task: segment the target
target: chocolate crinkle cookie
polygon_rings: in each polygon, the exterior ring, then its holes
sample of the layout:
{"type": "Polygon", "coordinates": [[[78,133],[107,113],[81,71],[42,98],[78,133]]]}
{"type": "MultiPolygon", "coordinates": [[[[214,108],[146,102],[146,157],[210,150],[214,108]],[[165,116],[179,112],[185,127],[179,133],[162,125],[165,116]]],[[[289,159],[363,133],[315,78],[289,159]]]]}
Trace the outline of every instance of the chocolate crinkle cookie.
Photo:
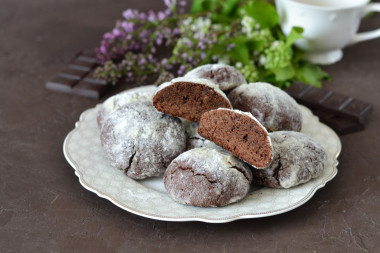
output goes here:
{"type": "Polygon", "coordinates": [[[128,176],[134,179],[143,179],[149,177],[156,176],[163,172],[172,160],[185,150],[186,144],[186,135],[184,127],[182,123],[179,119],[157,112],[150,101],[141,101],[128,104],[109,115],[105,121],[101,130],[101,142],[106,156],[114,167],[124,170],[128,176]]]}
{"type": "Polygon", "coordinates": [[[302,123],[302,115],[298,105],[295,100],[279,88],[267,83],[257,82],[259,83],[254,83],[244,84],[234,89],[229,93],[228,97],[234,109],[238,109],[243,111],[250,112],[255,117],[270,131],[278,131],[282,130],[293,131],[301,131],[302,123]]]}
{"type": "Polygon", "coordinates": [[[213,142],[199,135],[197,131],[199,127],[200,123],[198,122],[190,121],[183,119],[182,120],[183,124],[185,128],[187,136],[187,143],[186,150],[189,150],[195,148],[207,147],[205,148],[223,149],[217,145],[213,142]]]}
{"type": "Polygon", "coordinates": [[[222,64],[207,64],[198,67],[188,72],[185,76],[188,77],[207,79],[213,81],[218,85],[220,89],[224,91],[232,89],[242,84],[246,84],[247,83],[245,78],[238,70],[231,66],[222,64]]]}
{"type": "Polygon", "coordinates": [[[169,196],[177,202],[188,205],[204,207],[211,207],[224,206],[238,201],[242,199],[248,194],[252,177],[251,171],[246,164],[229,153],[225,151],[205,148],[196,148],[181,154],[171,162],[164,174],[164,183],[169,196]]]}
{"type": "Polygon", "coordinates": [[[232,108],[228,99],[224,93],[218,87],[214,82],[206,79],[200,79],[183,77],[174,79],[170,82],[160,85],[153,97],[153,104],[158,111],[177,117],[181,117],[191,121],[199,121],[202,114],[212,109],[221,108],[232,108]]]}
{"type": "Polygon", "coordinates": [[[261,170],[253,169],[253,183],[259,185],[276,188],[289,188],[306,182],[321,175],[323,171],[327,158],[327,154],[321,145],[311,138],[302,133],[290,131],[277,131],[269,134],[272,141],[274,155],[272,163],[265,169],[261,170]]]}
{"type": "Polygon", "coordinates": [[[153,85],[148,85],[127,90],[113,96],[104,101],[99,110],[97,117],[97,121],[99,128],[101,128],[106,118],[113,112],[130,103],[137,101],[152,101],[154,93],[157,89],[157,87],[153,85]]]}

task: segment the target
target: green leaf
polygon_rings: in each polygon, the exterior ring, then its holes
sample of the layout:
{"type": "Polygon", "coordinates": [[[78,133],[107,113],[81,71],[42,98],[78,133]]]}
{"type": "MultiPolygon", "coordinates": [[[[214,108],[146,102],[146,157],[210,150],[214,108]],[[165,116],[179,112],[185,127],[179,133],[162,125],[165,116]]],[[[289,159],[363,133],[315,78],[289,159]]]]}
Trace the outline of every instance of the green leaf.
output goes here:
{"type": "Polygon", "coordinates": [[[267,41],[261,40],[252,40],[248,42],[247,41],[247,45],[249,49],[253,52],[258,51],[256,52],[261,52],[265,47],[267,43],[265,42],[267,41]]]}
{"type": "Polygon", "coordinates": [[[202,12],[203,10],[203,4],[205,0],[193,0],[193,2],[190,13],[194,14],[197,13],[202,12]]]}
{"type": "Polygon", "coordinates": [[[213,11],[213,12],[217,11],[218,7],[222,5],[221,4],[220,0],[204,0],[202,4],[203,8],[203,11],[213,11]]]}
{"type": "Polygon", "coordinates": [[[230,18],[227,16],[212,12],[211,17],[212,22],[214,23],[225,24],[229,25],[231,22],[231,18],[230,18]]]}
{"type": "Polygon", "coordinates": [[[224,45],[220,45],[216,44],[209,50],[208,54],[209,52],[212,55],[221,55],[225,54],[226,50],[226,47],[224,45]]]}
{"type": "Polygon", "coordinates": [[[222,11],[222,15],[229,16],[231,16],[233,12],[237,9],[238,5],[239,4],[241,0],[226,0],[224,3],[222,11]]]}
{"type": "Polygon", "coordinates": [[[294,78],[294,77],[296,73],[293,67],[291,66],[287,66],[287,67],[279,69],[272,69],[272,70],[275,75],[276,82],[277,81],[285,81],[294,78]]]}
{"type": "Polygon", "coordinates": [[[244,43],[242,43],[236,42],[234,47],[227,53],[231,56],[230,57],[237,61],[242,63],[245,65],[246,65],[250,64],[250,60],[249,51],[246,44],[244,43]]]}
{"type": "Polygon", "coordinates": [[[281,26],[276,25],[278,26],[274,26],[276,27],[272,28],[272,32],[273,36],[279,40],[284,41],[286,41],[286,37],[283,33],[280,27],[281,26]]]}
{"type": "Polygon", "coordinates": [[[254,0],[250,2],[249,2],[244,9],[248,15],[252,17],[256,22],[260,24],[261,27],[266,28],[270,28],[276,26],[279,22],[279,18],[275,8],[273,5],[265,1],[259,0],[254,0]]]}
{"type": "Polygon", "coordinates": [[[290,32],[286,39],[286,46],[290,46],[296,41],[299,39],[303,38],[302,34],[304,30],[302,27],[293,27],[290,32]]]}
{"type": "Polygon", "coordinates": [[[321,69],[321,67],[317,65],[314,65],[308,62],[303,62],[296,71],[296,75],[299,80],[307,84],[309,84],[316,87],[322,87],[322,83],[321,80],[324,79],[329,78],[329,75],[321,69]]]}

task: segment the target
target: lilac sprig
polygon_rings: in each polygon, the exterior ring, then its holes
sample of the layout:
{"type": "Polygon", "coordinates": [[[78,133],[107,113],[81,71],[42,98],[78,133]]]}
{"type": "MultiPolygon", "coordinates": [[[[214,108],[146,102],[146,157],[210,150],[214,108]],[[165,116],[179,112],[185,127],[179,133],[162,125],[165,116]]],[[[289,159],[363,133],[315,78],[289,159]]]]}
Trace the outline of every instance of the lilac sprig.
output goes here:
{"type": "Polygon", "coordinates": [[[150,50],[150,35],[157,27],[159,23],[175,15],[176,7],[175,8],[176,0],[164,0],[167,7],[164,11],[155,12],[149,11],[146,13],[132,9],[128,9],[122,13],[125,20],[117,21],[115,28],[111,31],[104,34],[99,47],[95,49],[99,63],[103,65],[108,61],[117,61],[121,59],[126,52],[145,52],[146,50],[150,50]]]}
{"type": "Polygon", "coordinates": [[[172,52],[172,55],[169,60],[169,63],[178,66],[176,74],[180,77],[195,67],[206,63],[215,62],[219,62],[229,64],[229,61],[225,59],[226,55],[225,52],[230,50],[236,45],[232,43],[225,44],[224,41],[231,37],[237,37],[240,33],[240,29],[233,27],[236,24],[224,25],[212,22],[210,15],[200,16],[195,18],[189,17],[179,21],[179,28],[181,32],[181,37],[177,42],[172,52]],[[219,45],[220,51],[216,50],[219,45]]]}
{"type": "MultiPolygon", "coordinates": [[[[167,64],[167,60],[164,56],[160,55],[160,50],[164,47],[168,48],[173,47],[180,36],[180,30],[176,27],[178,19],[178,12],[181,8],[177,11],[176,0],[165,0],[166,10],[157,12],[150,11],[144,13],[137,10],[129,9],[123,12],[124,20],[118,21],[114,29],[104,35],[99,47],[96,50],[98,61],[101,65],[96,71],[97,77],[104,79],[111,83],[115,84],[123,77],[129,82],[144,82],[147,75],[158,75],[163,71],[169,70],[173,67],[167,64]]],[[[181,0],[180,6],[184,7],[181,0]]]]}
{"type": "Polygon", "coordinates": [[[245,77],[248,81],[253,82],[260,80],[270,82],[280,87],[287,85],[296,80],[320,86],[321,80],[327,76],[319,67],[303,61],[301,52],[288,43],[301,36],[299,29],[292,30],[293,38],[287,38],[281,31],[278,25],[268,26],[268,21],[277,22],[274,15],[268,15],[268,20],[262,18],[260,13],[275,13],[275,8],[271,4],[262,2],[241,0],[233,1],[214,1],[194,0],[191,10],[191,14],[183,14],[186,1],[168,0],[163,0],[165,9],[157,12],[151,11],[146,12],[130,9],[123,12],[123,19],[118,21],[113,29],[105,34],[99,46],[96,50],[99,66],[96,71],[96,76],[116,85],[123,78],[129,82],[136,82],[141,85],[158,77],[160,81],[164,80],[173,76],[182,76],[195,67],[208,63],[221,63],[235,66],[245,77]]]}

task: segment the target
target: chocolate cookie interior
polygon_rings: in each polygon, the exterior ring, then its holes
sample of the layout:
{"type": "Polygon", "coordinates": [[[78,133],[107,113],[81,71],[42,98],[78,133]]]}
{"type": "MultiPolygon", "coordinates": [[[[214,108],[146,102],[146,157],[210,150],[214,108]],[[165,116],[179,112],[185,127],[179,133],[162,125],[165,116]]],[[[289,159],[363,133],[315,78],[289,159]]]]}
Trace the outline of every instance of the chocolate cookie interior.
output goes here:
{"type": "Polygon", "coordinates": [[[199,121],[202,114],[207,111],[218,108],[232,108],[227,98],[213,88],[203,84],[192,82],[184,82],[182,81],[173,83],[157,91],[153,98],[153,104],[157,110],[170,115],[187,119],[193,121],[199,121]]]}
{"type": "Polygon", "coordinates": [[[223,109],[208,111],[202,115],[198,132],[202,136],[212,141],[246,162],[257,168],[265,168],[271,162],[272,156],[272,146],[267,131],[252,115],[235,110],[223,109]]]}

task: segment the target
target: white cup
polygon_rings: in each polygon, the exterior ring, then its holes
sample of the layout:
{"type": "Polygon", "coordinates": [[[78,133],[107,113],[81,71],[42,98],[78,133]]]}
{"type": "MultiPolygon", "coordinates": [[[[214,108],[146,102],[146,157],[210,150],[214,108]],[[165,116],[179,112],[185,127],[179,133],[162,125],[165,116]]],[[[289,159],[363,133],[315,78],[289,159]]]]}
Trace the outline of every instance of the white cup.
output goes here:
{"type": "Polygon", "coordinates": [[[306,51],[305,58],[313,63],[320,64],[331,64],[340,60],[343,55],[342,49],[346,46],[363,41],[380,37],[380,28],[376,30],[362,33],[357,33],[360,23],[361,18],[373,11],[380,12],[380,3],[374,3],[368,4],[369,0],[276,0],[276,6],[280,19],[281,28],[286,35],[290,33],[292,26],[298,26],[304,28],[303,38],[295,42],[295,46],[306,51]]]}

